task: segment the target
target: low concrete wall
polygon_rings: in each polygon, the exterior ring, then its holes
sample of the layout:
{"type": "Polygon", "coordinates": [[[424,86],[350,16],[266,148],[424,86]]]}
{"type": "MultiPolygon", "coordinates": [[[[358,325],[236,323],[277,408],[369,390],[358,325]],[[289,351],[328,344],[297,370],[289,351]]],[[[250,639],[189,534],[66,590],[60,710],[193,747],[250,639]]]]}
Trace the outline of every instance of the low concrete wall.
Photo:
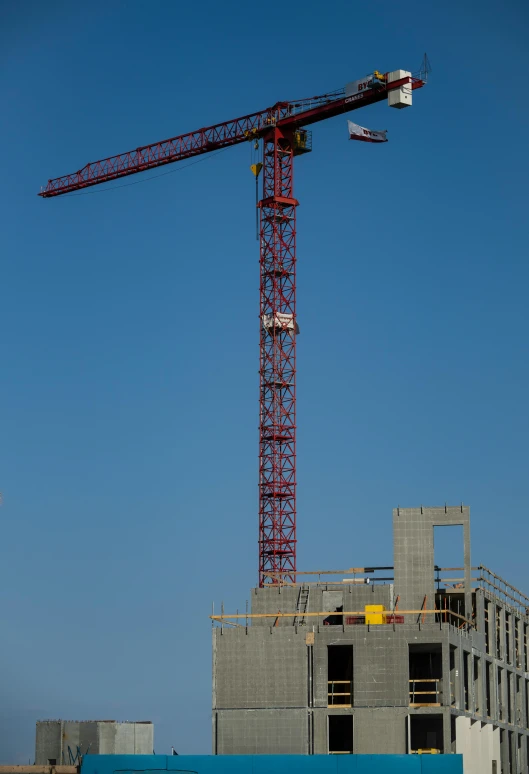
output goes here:
{"type": "Polygon", "coordinates": [[[78,774],[79,770],[77,766],[67,766],[29,765],[0,765],[0,774],[78,774]]]}

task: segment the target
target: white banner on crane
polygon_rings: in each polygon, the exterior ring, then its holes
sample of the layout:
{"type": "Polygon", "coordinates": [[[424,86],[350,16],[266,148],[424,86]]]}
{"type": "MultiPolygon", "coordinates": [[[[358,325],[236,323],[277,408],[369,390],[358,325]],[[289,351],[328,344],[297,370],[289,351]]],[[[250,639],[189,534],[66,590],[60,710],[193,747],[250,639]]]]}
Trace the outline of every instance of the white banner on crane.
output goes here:
{"type": "Polygon", "coordinates": [[[348,120],[348,124],[350,139],[359,141],[379,143],[388,141],[386,135],[388,130],[380,131],[372,131],[364,127],[358,125],[348,120]]]}

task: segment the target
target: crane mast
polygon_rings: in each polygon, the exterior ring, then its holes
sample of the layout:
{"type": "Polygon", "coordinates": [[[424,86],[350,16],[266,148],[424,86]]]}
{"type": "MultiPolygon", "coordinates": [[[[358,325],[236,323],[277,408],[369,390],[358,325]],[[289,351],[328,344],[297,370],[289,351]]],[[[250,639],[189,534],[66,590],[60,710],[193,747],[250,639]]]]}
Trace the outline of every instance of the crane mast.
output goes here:
{"type": "Polygon", "coordinates": [[[382,74],[377,71],[337,91],[294,102],[279,102],[271,108],[236,119],[165,140],[88,164],[77,172],[50,180],[39,195],[48,198],[76,191],[251,140],[262,140],[262,197],[259,202],[260,286],[259,328],[260,332],[259,497],[259,585],[296,581],[296,337],[298,330],[296,311],[296,209],[298,203],[294,196],[294,157],[311,149],[310,134],[303,127],[386,99],[393,107],[405,107],[410,104],[412,91],[425,85],[429,67],[426,55],[423,68],[417,76],[402,70],[382,74]]]}
{"type": "Polygon", "coordinates": [[[263,197],[260,204],[260,373],[259,476],[259,581],[261,585],[278,577],[294,582],[296,567],[296,244],[296,208],[298,203],[293,195],[294,131],[275,127],[263,137],[263,197]]]}

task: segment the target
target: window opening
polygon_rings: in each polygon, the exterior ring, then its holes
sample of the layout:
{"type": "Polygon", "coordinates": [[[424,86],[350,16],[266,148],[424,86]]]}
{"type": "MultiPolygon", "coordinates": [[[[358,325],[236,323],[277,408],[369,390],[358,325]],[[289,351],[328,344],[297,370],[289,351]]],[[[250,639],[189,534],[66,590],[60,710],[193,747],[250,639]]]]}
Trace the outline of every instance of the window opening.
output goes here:
{"type": "Polygon", "coordinates": [[[524,722],[523,714],[522,697],[522,680],[520,676],[516,675],[514,678],[516,682],[516,701],[515,724],[517,725],[522,726],[524,722]]]}
{"type": "MultiPolygon", "coordinates": [[[[433,529],[434,549],[434,562],[436,567],[447,569],[449,572],[444,574],[450,577],[459,577],[458,573],[453,570],[462,570],[464,565],[464,529],[463,525],[449,525],[435,525],[433,529]]],[[[463,577],[463,571],[459,574],[463,577]]]]}
{"type": "Polygon", "coordinates": [[[350,707],[353,705],[353,646],[339,645],[337,646],[328,646],[327,659],[328,657],[328,707],[333,707],[337,706],[350,707]]]}
{"type": "Polygon", "coordinates": [[[459,708],[459,671],[456,665],[456,658],[457,648],[451,645],[450,648],[449,660],[450,666],[450,705],[459,708]]]}
{"type": "Polygon", "coordinates": [[[496,658],[502,659],[502,649],[501,645],[502,635],[501,607],[497,606],[495,608],[495,623],[496,645],[496,658]]]}
{"type": "Polygon", "coordinates": [[[486,652],[488,655],[492,655],[491,653],[490,630],[490,618],[489,620],[490,612],[490,604],[489,600],[485,598],[484,601],[484,622],[485,630],[486,652]]]}
{"type": "Polygon", "coordinates": [[[353,715],[328,715],[328,754],[353,753],[353,715]]]}
{"type": "Polygon", "coordinates": [[[516,668],[522,668],[522,662],[520,644],[520,634],[521,622],[518,618],[514,618],[514,631],[515,653],[515,657],[514,661],[516,668]]]}
{"type": "Polygon", "coordinates": [[[503,692],[502,691],[502,669],[498,667],[497,670],[497,699],[499,718],[500,721],[504,720],[503,692]]]}
{"type": "Polygon", "coordinates": [[[505,648],[506,652],[505,654],[507,663],[512,665],[511,640],[511,613],[505,610],[505,648]]]}
{"type": "Polygon", "coordinates": [[[442,648],[440,643],[409,645],[409,698],[410,706],[416,707],[423,706],[440,706],[442,702],[442,648]]]}
{"type": "Polygon", "coordinates": [[[507,722],[512,724],[512,673],[508,672],[506,674],[507,702],[507,722]]]}
{"type": "Polygon", "coordinates": [[[481,687],[481,662],[479,657],[473,657],[473,691],[474,711],[478,714],[482,714],[481,687]]]}
{"type": "Polygon", "coordinates": [[[486,713],[487,717],[491,718],[491,677],[492,665],[490,662],[486,662],[485,680],[486,708],[486,713]]]}
{"type": "Polygon", "coordinates": [[[463,669],[464,691],[464,708],[466,711],[470,711],[470,702],[469,679],[469,665],[470,655],[467,651],[463,651],[463,669]]]}
{"type": "Polygon", "coordinates": [[[458,616],[465,617],[464,582],[464,530],[463,525],[434,525],[433,530],[434,556],[434,565],[436,573],[437,593],[436,605],[439,611],[436,616],[436,620],[459,627],[463,622],[458,616]]]}
{"type": "MultiPolygon", "coordinates": [[[[323,606],[323,611],[330,612],[343,613],[343,592],[329,591],[323,591],[323,596],[322,600],[323,606]]],[[[329,615],[323,621],[324,625],[343,625],[343,615],[329,615]]]]}

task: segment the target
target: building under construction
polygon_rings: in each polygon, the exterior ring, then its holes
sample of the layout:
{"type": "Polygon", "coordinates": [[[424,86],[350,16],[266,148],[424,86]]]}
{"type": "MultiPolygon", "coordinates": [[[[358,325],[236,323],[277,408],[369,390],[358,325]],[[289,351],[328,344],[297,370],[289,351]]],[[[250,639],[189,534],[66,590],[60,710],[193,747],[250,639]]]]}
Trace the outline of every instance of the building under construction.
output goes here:
{"type": "Polygon", "coordinates": [[[213,615],[213,748],[214,754],[463,753],[466,773],[518,774],[528,772],[529,750],[528,598],[487,568],[471,566],[469,507],[399,508],[393,511],[394,567],[365,567],[335,573],[344,579],[326,580],[331,572],[297,574],[295,583],[280,576],[251,592],[251,613],[213,615]],[[434,565],[434,526],[463,525],[464,568],[441,568],[434,565]]]}

